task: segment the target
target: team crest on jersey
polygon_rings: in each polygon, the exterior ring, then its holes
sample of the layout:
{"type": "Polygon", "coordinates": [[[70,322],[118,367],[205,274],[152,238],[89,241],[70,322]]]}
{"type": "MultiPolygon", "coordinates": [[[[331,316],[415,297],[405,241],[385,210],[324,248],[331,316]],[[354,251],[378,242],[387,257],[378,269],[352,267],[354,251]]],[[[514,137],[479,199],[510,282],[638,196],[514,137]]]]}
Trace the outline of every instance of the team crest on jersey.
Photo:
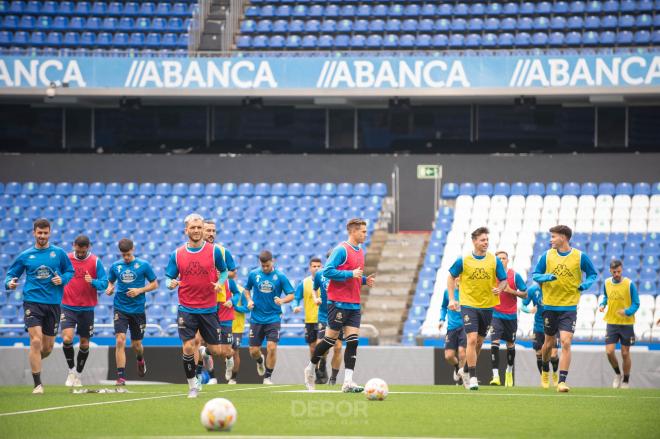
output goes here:
{"type": "Polygon", "coordinates": [[[469,279],[473,280],[477,280],[490,279],[490,275],[488,274],[484,268],[475,268],[474,272],[469,276],[469,279]]]}
{"type": "Polygon", "coordinates": [[[135,281],[137,277],[137,274],[129,269],[120,274],[120,280],[125,283],[131,283],[135,281]]]}
{"type": "Polygon", "coordinates": [[[268,294],[273,292],[274,291],[274,287],[272,283],[267,280],[266,280],[259,284],[259,290],[260,292],[268,294]]]}
{"type": "Polygon", "coordinates": [[[134,266],[135,269],[137,269],[141,266],[140,265],[139,263],[135,263],[134,266]]]}
{"type": "Polygon", "coordinates": [[[276,275],[277,274],[273,275],[273,280],[277,281],[278,280],[278,276],[276,275]]]}
{"type": "Polygon", "coordinates": [[[51,251],[50,256],[51,258],[55,258],[56,257],[56,253],[53,251],[51,251]]]}
{"type": "Polygon", "coordinates": [[[41,266],[37,268],[35,275],[36,278],[41,280],[50,278],[51,274],[51,269],[45,265],[41,265],[41,266]]]}
{"type": "Polygon", "coordinates": [[[123,265],[118,265],[116,269],[118,273],[121,273],[123,267],[121,266],[123,265]]]}
{"type": "Polygon", "coordinates": [[[36,258],[35,255],[31,255],[30,254],[29,259],[35,259],[36,258]]]}
{"type": "Polygon", "coordinates": [[[552,272],[552,274],[553,274],[559,278],[562,277],[574,278],[573,273],[569,270],[565,264],[558,264],[552,272]]]}
{"type": "Polygon", "coordinates": [[[258,274],[256,277],[256,282],[259,283],[261,278],[260,274],[259,276],[258,274]]]}

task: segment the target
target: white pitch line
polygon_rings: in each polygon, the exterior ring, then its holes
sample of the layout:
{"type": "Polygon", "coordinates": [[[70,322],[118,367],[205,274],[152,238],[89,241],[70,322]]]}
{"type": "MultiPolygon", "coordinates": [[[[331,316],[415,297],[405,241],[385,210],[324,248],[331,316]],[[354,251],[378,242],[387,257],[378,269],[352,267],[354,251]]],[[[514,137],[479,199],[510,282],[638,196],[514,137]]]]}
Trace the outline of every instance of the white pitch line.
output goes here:
{"type": "MultiPolygon", "coordinates": [[[[178,393],[176,394],[148,397],[109,401],[105,401],[90,403],[78,404],[63,406],[50,407],[38,409],[4,413],[0,413],[0,417],[44,412],[68,409],[73,408],[115,404],[139,401],[162,399],[176,397],[187,396],[187,393],[178,393]]],[[[244,388],[230,389],[212,392],[208,392],[209,394],[235,392],[241,391],[270,389],[278,387],[285,387],[290,385],[278,385],[276,386],[265,386],[244,388]]]]}
{"type": "MultiPolygon", "coordinates": [[[[497,393],[475,392],[435,392],[413,391],[390,391],[389,394],[408,394],[431,395],[441,395],[445,396],[450,395],[459,395],[476,396],[480,395],[485,396],[491,396],[536,397],[561,397],[557,394],[526,394],[497,393]]],[[[306,390],[279,390],[272,393],[306,393],[310,394],[319,393],[342,393],[340,390],[316,390],[312,391],[306,390]]],[[[573,394],[569,397],[576,398],[627,398],[626,396],[614,395],[587,395],[573,394]]],[[[660,399],[660,396],[639,396],[636,398],[645,399],[660,399]]]]}

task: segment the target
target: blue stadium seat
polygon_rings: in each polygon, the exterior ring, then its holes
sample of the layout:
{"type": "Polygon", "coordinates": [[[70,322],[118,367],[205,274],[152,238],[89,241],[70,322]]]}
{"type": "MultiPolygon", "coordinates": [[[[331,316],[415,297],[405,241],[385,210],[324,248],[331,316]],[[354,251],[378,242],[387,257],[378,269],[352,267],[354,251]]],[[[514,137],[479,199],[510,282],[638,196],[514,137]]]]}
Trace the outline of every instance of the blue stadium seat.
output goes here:
{"type": "Polygon", "coordinates": [[[651,195],[651,187],[648,183],[640,182],[641,183],[636,183],[634,186],[634,194],[637,195],[651,195]]]}
{"type": "Polygon", "coordinates": [[[614,196],[615,194],[615,186],[613,183],[607,182],[603,182],[598,185],[598,194],[601,195],[609,195],[614,196]]]}
{"type": "Polygon", "coordinates": [[[61,15],[70,15],[74,13],[74,3],[70,1],[61,1],[63,2],[59,2],[59,7],[58,5],[57,13],[61,15]]]}

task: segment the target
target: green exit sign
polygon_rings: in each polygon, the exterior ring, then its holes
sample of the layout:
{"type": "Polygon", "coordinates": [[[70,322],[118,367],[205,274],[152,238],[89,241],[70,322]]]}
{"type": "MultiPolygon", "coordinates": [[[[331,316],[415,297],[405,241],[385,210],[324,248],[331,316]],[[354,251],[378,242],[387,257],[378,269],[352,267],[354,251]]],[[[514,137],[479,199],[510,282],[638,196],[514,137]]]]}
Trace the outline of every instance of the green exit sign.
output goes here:
{"type": "Polygon", "coordinates": [[[440,179],[442,176],[442,167],[439,165],[417,165],[417,179],[440,179]]]}

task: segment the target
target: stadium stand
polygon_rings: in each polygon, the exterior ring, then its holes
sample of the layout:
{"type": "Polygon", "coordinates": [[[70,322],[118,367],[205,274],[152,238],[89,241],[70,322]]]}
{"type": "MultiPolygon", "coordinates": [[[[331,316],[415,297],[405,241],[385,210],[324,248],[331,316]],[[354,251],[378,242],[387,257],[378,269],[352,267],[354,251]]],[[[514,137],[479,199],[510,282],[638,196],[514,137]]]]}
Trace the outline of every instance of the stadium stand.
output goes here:
{"type": "MultiPolygon", "coordinates": [[[[433,336],[444,335],[445,328],[438,334],[437,323],[449,268],[456,258],[472,249],[469,232],[485,224],[490,230],[490,251],[505,250],[512,256],[512,268],[531,281],[529,274],[543,251],[549,249],[549,228],[557,224],[566,224],[574,230],[572,245],[588,254],[601,275],[596,283],[580,297],[576,341],[603,341],[605,334],[605,323],[597,309],[603,290],[603,282],[608,276],[609,260],[616,258],[624,261],[624,274],[637,284],[641,305],[636,317],[635,331],[639,342],[660,342],[660,331],[651,326],[660,316],[660,183],[617,183],[517,183],[512,184],[483,182],[478,184],[466,183],[460,184],[448,183],[443,186],[442,195],[445,205],[439,209],[423,268],[420,273],[415,295],[405,324],[402,343],[415,344],[418,335],[433,336]]],[[[519,312],[518,338],[529,339],[533,325],[533,315],[519,312]]]]}
{"type": "MultiPolygon", "coordinates": [[[[52,225],[51,242],[69,251],[76,236],[82,233],[88,235],[92,242],[92,252],[100,257],[106,269],[119,258],[116,242],[123,237],[134,239],[137,255],[150,261],[159,279],[160,288],[147,297],[147,323],[170,329],[169,335],[176,336],[176,326],[170,327],[176,320],[177,293],[167,289],[164,281],[164,271],[172,251],[183,243],[182,224],[184,215],[193,211],[219,222],[216,242],[225,243],[237,262],[239,283],[245,282],[249,271],[258,265],[257,254],[264,249],[272,250],[278,267],[295,283],[306,277],[309,258],[316,255],[323,256],[345,237],[346,218],[359,216],[368,219],[368,234],[373,232],[387,188],[385,184],[349,183],[300,184],[236,183],[157,183],[51,183],[11,182],[0,186],[0,207],[7,213],[0,222],[0,271],[5,274],[15,256],[34,242],[31,233],[33,220],[40,217],[50,218],[52,225]]],[[[0,294],[0,324],[22,324],[22,284],[14,291],[0,294]]],[[[113,298],[101,293],[96,314],[96,323],[111,323],[113,298]]],[[[303,316],[291,313],[291,308],[286,306],[283,323],[302,323],[303,316]]],[[[16,328],[4,328],[0,334],[6,336],[19,336],[24,332],[16,328]]],[[[303,333],[302,328],[283,332],[283,336],[298,336],[303,333]]],[[[103,336],[113,336],[112,329],[100,329],[97,334],[103,336]]]]}

